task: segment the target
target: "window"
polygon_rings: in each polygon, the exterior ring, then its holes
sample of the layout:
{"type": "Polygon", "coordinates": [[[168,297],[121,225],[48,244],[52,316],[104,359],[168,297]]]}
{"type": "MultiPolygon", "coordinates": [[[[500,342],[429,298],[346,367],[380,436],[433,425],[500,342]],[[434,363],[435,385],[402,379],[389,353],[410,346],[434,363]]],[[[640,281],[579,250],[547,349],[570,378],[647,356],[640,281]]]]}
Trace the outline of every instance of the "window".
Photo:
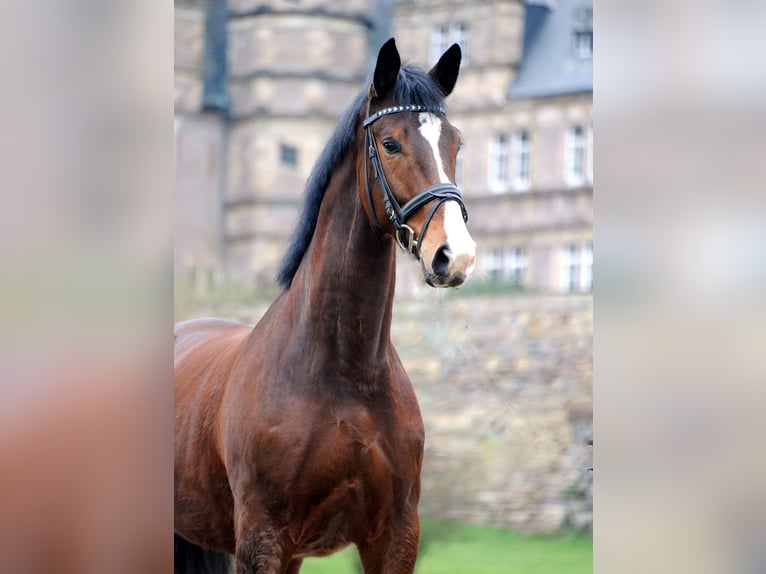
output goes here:
{"type": "Polygon", "coordinates": [[[517,285],[524,285],[526,266],[526,259],[523,247],[509,247],[507,248],[494,248],[488,251],[484,259],[485,270],[489,279],[494,282],[504,282],[517,285]]]}
{"type": "Polygon", "coordinates": [[[563,254],[563,272],[562,287],[563,291],[570,292],[582,291],[586,292],[592,290],[593,276],[593,250],[592,243],[588,243],[581,248],[577,245],[573,244],[569,244],[564,247],[563,254]]]}
{"type": "Polygon", "coordinates": [[[564,263],[563,284],[563,290],[567,292],[574,292],[579,288],[580,274],[580,255],[578,247],[572,243],[564,247],[563,259],[564,263]]]}
{"type": "Polygon", "coordinates": [[[470,60],[470,53],[469,49],[470,45],[470,31],[468,25],[464,23],[456,23],[451,27],[452,35],[451,41],[459,44],[461,48],[462,54],[461,63],[464,65],[468,64],[470,60]]]}
{"type": "Polygon", "coordinates": [[[508,137],[504,134],[496,134],[491,141],[489,173],[489,186],[491,191],[499,192],[507,190],[508,185],[508,137]]]}
{"type": "Polygon", "coordinates": [[[593,35],[592,30],[586,30],[582,31],[576,31],[574,34],[574,42],[573,49],[575,57],[579,59],[588,59],[592,58],[593,46],[593,35]]]}
{"type": "Polygon", "coordinates": [[[448,48],[449,34],[449,28],[445,25],[438,25],[431,28],[430,39],[430,60],[435,63],[448,48]]]}
{"type": "Polygon", "coordinates": [[[291,166],[297,166],[297,147],[285,144],[280,144],[280,159],[283,164],[291,166]]]}
{"type": "Polygon", "coordinates": [[[574,56],[579,59],[591,59],[593,51],[593,18],[592,7],[581,7],[574,12],[573,17],[574,30],[572,47],[574,56]]]}
{"type": "Polygon", "coordinates": [[[582,126],[574,126],[569,128],[566,135],[565,166],[565,179],[568,185],[578,185],[583,183],[585,163],[585,159],[584,132],[582,126]]]}
{"type": "Polygon", "coordinates": [[[512,159],[513,181],[514,188],[521,190],[528,189],[530,185],[530,147],[528,131],[520,130],[514,134],[512,144],[512,159]]]}
{"type": "Polygon", "coordinates": [[[524,250],[520,247],[511,247],[506,250],[504,266],[506,279],[515,284],[519,285],[523,285],[526,265],[524,250]]]}
{"type": "Polygon", "coordinates": [[[497,282],[501,280],[503,275],[503,253],[502,249],[496,249],[490,249],[487,253],[484,264],[487,275],[491,281],[497,282]]]}
{"type": "Polygon", "coordinates": [[[445,25],[436,25],[431,29],[429,50],[430,52],[430,61],[435,63],[453,42],[460,45],[462,53],[462,65],[469,64],[470,54],[469,50],[470,38],[470,31],[468,25],[461,22],[445,25]]]}

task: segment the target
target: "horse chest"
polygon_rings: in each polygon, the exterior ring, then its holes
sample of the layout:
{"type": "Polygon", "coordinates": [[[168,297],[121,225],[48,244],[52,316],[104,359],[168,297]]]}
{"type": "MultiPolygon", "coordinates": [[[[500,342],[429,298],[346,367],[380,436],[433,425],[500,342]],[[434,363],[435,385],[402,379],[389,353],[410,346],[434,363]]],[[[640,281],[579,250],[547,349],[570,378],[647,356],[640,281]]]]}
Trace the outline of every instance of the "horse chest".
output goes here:
{"type": "Polygon", "coordinates": [[[388,496],[407,486],[419,476],[420,462],[423,447],[422,432],[416,424],[411,430],[401,423],[396,430],[387,429],[372,417],[318,419],[304,426],[306,431],[295,429],[287,430],[277,439],[281,448],[272,447],[261,451],[269,457],[264,463],[277,463],[277,473],[289,478],[288,482],[299,485],[306,498],[312,500],[337,497],[348,499],[373,499],[388,496]]]}
{"type": "Polygon", "coordinates": [[[395,511],[416,506],[423,442],[422,428],[419,424],[409,425],[392,421],[383,422],[373,414],[362,409],[339,416],[323,409],[313,413],[308,405],[299,425],[294,419],[261,431],[251,446],[256,472],[249,475],[258,477],[258,484],[247,487],[250,493],[254,486],[259,493],[259,503],[267,514],[280,523],[297,525],[290,534],[301,553],[307,555],[328,553],[360,539],[372,539],[382,534],[395,511]]]}
{"type": "Polygon", "coordinates": [[[423,445],[417,439],[397,445],[398,450],[378,433],[360,437],[359,431],[344,421],[337,421],[337,432],[325,437],[321,444],[314,444],[311,452],[307,452],[306,479],[301,481],[305,495],[304,504],[296,507],[298,514],[304,513],[301,532],[298,537],[300,546],[306,555],[331,552],[349,543],[378,538],[390,524],[392,512],[418,502],[413,496],[419,475],[419,452],[423,445]],[[325,477],[324,482],[316,477],[325,477]]]}

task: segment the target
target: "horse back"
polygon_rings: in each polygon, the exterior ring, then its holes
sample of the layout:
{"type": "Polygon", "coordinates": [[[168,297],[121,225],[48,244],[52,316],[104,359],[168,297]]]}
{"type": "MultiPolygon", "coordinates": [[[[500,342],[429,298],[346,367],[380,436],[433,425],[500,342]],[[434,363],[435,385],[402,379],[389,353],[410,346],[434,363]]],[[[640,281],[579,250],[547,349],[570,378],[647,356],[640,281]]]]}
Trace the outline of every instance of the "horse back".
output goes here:
{"type": "Polygon", "coordinates": [[[251,325],[217,319],[198,319],[177,324],[174,330],[174,400],[176,420],[189,414],[185,411],[191,409],[199,412],[217,410],[220,403],[220,395],[236,362],[242,347],[252,329],[251,325]]]}

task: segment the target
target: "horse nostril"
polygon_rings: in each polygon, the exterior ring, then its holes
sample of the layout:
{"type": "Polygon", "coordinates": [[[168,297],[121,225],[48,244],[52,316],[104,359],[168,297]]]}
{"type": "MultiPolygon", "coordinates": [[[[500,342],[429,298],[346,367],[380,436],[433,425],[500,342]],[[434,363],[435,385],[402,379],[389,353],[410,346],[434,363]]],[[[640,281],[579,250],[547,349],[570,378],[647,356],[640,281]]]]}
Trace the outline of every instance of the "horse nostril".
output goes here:
{"type": "Polygon", "coordinates": [[[449,249],[446,245],[442,245],[437,251],[433,259],[432,268],[434,273],[439,276],[448,276],[451,261],[448,255],[449,249]]]}

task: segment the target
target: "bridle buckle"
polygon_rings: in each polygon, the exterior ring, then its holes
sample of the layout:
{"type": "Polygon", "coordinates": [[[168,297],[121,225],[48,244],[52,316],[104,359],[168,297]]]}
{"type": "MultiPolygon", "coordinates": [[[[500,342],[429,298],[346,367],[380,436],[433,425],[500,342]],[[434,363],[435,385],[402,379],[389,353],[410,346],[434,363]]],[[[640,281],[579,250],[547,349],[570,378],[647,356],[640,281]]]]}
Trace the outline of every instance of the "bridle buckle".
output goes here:
{"type": "Polygon", "coordinates": [[[414,253],[413,249],[416,245],[415,231],[408,225],[400,223],[396,230],[396,240],[400,247],[405,251],[410,253],[414,253]],[[408,236],[405,241],[403,238],[404,232],[407,232],[408,236]]]}

